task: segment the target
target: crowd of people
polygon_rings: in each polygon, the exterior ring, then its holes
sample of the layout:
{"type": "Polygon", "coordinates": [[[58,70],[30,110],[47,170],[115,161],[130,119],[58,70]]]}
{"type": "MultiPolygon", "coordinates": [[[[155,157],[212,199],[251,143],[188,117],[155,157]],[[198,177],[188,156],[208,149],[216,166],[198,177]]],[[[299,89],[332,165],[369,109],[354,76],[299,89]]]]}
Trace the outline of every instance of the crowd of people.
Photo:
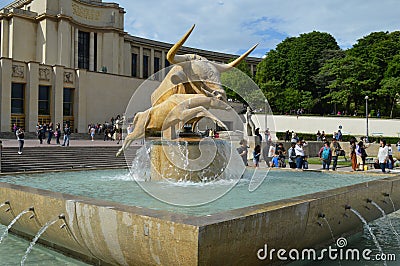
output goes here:
{"type": "MultiPolygon", "coordinates": [[[[43,144],[45,140],[47,144],[51,144],[54,137],[57,145],[66,146],[70,146],[70,137],[72,133],[72,130],[69,123],[65,123],[63,127],[58,122],[54,127],[53,123],[38,123],[36,126],[36,135],[38,139],[40,144],[43,144]],[[61,145],[60,138],[63,137],[63,141],[61,145]]],[[[109,140],[117,140],[118,145],[122,139],[122,129],[123,117],[117,115],[115,120],[113,116],[108,123],[107,121],[103,124],[88,124],[88,134],[90,135],[90,139],[93,141],[96,134],[104,134],[104,141],[109,140]]],[[[13,124],[12,130],[16,137],[18,142],[18,154],[22,154],[25,141],[25,133],[23,128],[13,124]]],[[[130,124],[127,129],[128,133],[132,132],[132,127],[130,124]]]]}
{"type": "MultiPolygon", "coordinates": [[[[69,146],[70,140],[71,130],[69,124],[65,122],[65,126],[61,129],[60,123],[56,124],[54,129],[53,123],[45,124],[38,123],[36,126],[36,134],[40,144],[43,144],[43,140],[46,140],[47,144],[51,144],[53,137],[56,139],[56,144],[63,146],[69,146]],[[63,144],[60,143],[60,138],[63,133],[63,144]]],[[[13,130],[17,138],[18,144],[18,154],[22,154],[25,140],[25,133],[23,127],[17,127],[14,123],[13,130]]]]}
{"type": "MultiPolygon", "coordinates": [[[[267,166],[272,167],[286,167],[286,156],[288,156],[288,162],[290,168],[299,169],[308,169],[308,164],[307,157],[305,154],[304,148],[308,143],[301,139],[296,142],[292,142],[290,147],[287,152],[282,142],[276,145],[271,142],[273,141],[268,141],[263,150],[261,148],[261,144],[257,144],[257,140],[252,154],[253,156],[253,163],[255,167],[259,167],[260,163],[261,157],[262,156],[267,166]]],[[[248,143],[244,138],[239,143],[240,145],[237,150],[243,161],[246,166],[248,166],[248,143]]]]}
{"type": "MultiPolygon", "coordinates": [[[[254,167],[260,167],[260,158],[263,158],[267,167],[282,168],[286,168],[286,161],[292,169],[308,169],[308,157],[305,152],[305,147],[309,144],[298,136],[294,131],[290,135],[290,131],[286,132],[285,140],[290,138],[290,146],[286,152],[283,143],[274,144],[269,138],[270,135],[268,130],[266,130],[266,142],[263,149],[261,144],[262,138],[257,128],[255,139],[255,146],[252,155],[254,167]]],[[[333,137],[328,140],[324,132],[317,131],[317,140],[323,142],[318,152],[318,156],[322,166],[322,170],[329,170],[336,171],[337,169],[339,156],[342,156],[347,162],[346,153],[339,141],[342,141],[340,129],[333,137]]],[[[349,145],[351,166],[353,171],[364,171],[368,169],[366,160],[368,156],[366,150],[370,145],[363,136],[359,141],[354,137],[350,139],[349,145]]],[[[373,164],[375,169],[381,169],[382,172],[386,172],[386,169],[394,169],[395,161],[391,144],[386,142],[385,139],[381,139],[379,150],[373,163],[369,162],[369,164],[373,164]]],[[[237,149],[245,165],[248,166],[248,151],[249,147],[246,140],[242,139],[239,144],[241,146],[237,149]]],[[[397,145],[400,152],[400,139],[397,145]]]]}
{"type": "MultiPolygon", "coordinates": [[[[118,144],[122,141],[122,126],[124,122],[124,117],[119,115],[118,114],[115,118],[113,117],[109,120],[111,121],[106,121],[102,124],[98,123],[97,124],[93,124],[93,123],[88,125],[88,134],[90,134],[91,140],[94,141],[96,133],[98,135],[104,134],[103,135],[103,140],[106,141],[117,141],[117,145],[118,144]]],[[[129,134],[131,131],[129,133],[129,127],[133,127],[130,124],[127,129],[129,134]]]]}

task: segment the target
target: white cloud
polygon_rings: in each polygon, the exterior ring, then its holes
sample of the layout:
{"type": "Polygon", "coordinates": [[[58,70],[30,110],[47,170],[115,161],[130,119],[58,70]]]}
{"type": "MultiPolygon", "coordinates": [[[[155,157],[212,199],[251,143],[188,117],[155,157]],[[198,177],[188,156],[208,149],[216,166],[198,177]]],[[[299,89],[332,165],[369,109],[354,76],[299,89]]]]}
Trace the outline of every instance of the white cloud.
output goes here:
{"type": "Polygon", "coordinates": [[[397,30],[400,23],[400,17],[397,13],[400,8],[400,1],[394,0],[384,0],[380,1],[370,0],[333,0],[329,1],[317,0],[274,0],[222,1],[214,0],[190,1],[153,0],[141,1],[119,0],[119,4],[126,9],[126,29],[130,34],[172,43],[179,39],[182,35],[192,24],[196,24],[196,28],[185,45],[197,48],[232,53],[237,53],[246,49],[256,43],[261,43],[253,55],[261,56],[266,51],[273,48],[287,36],[294,36],[314,30],[331,33],[342,48],[347,48],[354,44],[356,40],[374,31],[392,31],[397,30]]]}

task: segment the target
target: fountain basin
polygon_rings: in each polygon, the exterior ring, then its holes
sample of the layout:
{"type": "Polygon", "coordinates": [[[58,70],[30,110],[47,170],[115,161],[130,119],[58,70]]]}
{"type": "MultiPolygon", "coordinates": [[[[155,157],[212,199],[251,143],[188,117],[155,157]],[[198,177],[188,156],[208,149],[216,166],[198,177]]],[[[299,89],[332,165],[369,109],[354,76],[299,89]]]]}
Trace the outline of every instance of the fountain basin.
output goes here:
{"type": "Polygon", "coordinates": [[[218,140],[207,138],[202,139],[196,138],[180,138],[176,140],[154,140],[150,142],[151,181],[159,181],[164,179],[181,180],[196,182],[211,181],[222,177],[224,171],[228,164],[231,155],[232,149],[229,143],[224,140],[218,140]]]}
{"type": "Polygon", "coordinates": [[[400,187],[400,177],[394,176],[339,188],[247,207],[199,216],[193,216],[165,211],[124,205],[118,203],[59,193],[12,184],[0,183],[0,201],[10,200],[12,212],[0,211],[0,222],[7,225],[16,215],[34,203],[36,215],[34,219],[20,220],[13,228],[14,232],[32,236],[48,221],[53,219],[61,213],[65,214],[67,227],[60,229],[61,221],[44,233],[42,240],[54,247],[94,263],[104,263],[114,265],[152,265],[156,264],[169,265],[180,263],[184,265],[216,265],[239,264],[254,265],[279,264],[279,261],[262,261],[257,258],[257,251],[266,244],[272,248],[298,249],[322,246],[332,241],[329,228],[318,225],[320,213],[324,213],[331,226],[335,236],[348,235],[361,230],[362,226],[358,218],[344,207],[348,205],[357,210],[369,221],[380,217],[380,212],[375,208],[366,208],[368,198],[379,204],[388,214],[394,210],[386,195],[389,194],[397,210],[400,203],[400,196],[397,192],[400,187]]]}

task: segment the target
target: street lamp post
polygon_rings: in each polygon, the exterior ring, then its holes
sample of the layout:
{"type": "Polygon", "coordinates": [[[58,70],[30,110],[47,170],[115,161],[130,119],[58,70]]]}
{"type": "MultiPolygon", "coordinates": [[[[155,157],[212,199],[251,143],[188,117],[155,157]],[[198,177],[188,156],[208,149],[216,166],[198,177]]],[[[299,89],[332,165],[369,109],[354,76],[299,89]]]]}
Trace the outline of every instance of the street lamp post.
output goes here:
{"type": "Polygon", "coordinates": [[[266,98],[265,100],[265,130],[269,129],[268,128],[267,113],[268,115],[268,102],[266,98]]]}
{"type": "Polygon", "coordinates": [[[368,101],[369,97],[367,96],[365,96],[366,106],[366,141],[368,142],[369,131],[368,130],[368,101]]]}

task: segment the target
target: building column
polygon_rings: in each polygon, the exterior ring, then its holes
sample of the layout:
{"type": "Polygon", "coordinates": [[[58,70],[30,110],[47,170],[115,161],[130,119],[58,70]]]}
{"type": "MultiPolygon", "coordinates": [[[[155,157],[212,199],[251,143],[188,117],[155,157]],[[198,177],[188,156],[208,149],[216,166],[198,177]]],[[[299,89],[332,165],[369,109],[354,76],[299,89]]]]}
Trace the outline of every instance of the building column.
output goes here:
{"type": "Polygon", "coordinates": [[[68,67],[72,67],[75,65],[71,63],[71,58],[69,57],[73,57],[73,52],[71,51],[74,51],[73,46],[71,46],[71,26],[64,20],[60,20],[58,24],[58,42],[57,40],[58,46],[58,54],[57,63],[55,64],[62,65],[68,67]]]}
{"type": "Polygon", "coordinates": [[[27,81],[25,94],[26,98],[25,104],[26,108],[25,117],[26,131],[31,132],[36,132],[36,126],[38,122],[38,105],[39,83],[39,63],[30,62],[28,65],[27,81]]]}
{"type": "Polygon", "coordinates": [[[166,74],[165,67],[165,61],[166,57],[165,52],[163,49],[161,52],[161,67],[162,71],[161,73],[162,75],[161,80],[163,80],[164,79],[166,74]]]}
{"type": "Polygon", "coordinates": [[[102,54],[103,48],[103,33],[99,32],[97,34],[97,66],[97,70],[94,71],[97,71],[103,67],[103,58],[102,54]]]}
{"type": "Polygon", "coordinates": [[[154,57],[155,55],[153,47],[150,51],[150,70],[149,77],[155,74],[154,71],[154,57]]]}
{"type": "Polygon", "coordinates": [[[1,28],[1,36],[0,41],[1,46],[0,51],[1,57],[9,57],[9,20],[3,18],[1,28]]]}
{"type": "Polygon", "coordinates": [[[75,60],[75,65],[74,63],[75,68],[78,68],[78,45],[79,31],[76,27],[75,30],[75,36],[74,40],[75,40],[74,46],[75,50],[74,56],[75,60]]]}
{"type": "Polygon", "coordinates": [[[139,67],[139,78],[143,78],[143,48],[144,47],[140,46],[139,51],[138,61],[139,67]]]}
{"type": "Polygon", "coordinates": [[[11,87],[12,79],[11,81],[12,71],[12,59],[1,58],[0,61],[1,68],[0,73],[0,112],[0,130],[3,132],[10,132],[11,128],[11,87]]]}
{"type": "Polygon", "coordinates": [[[90,71],[94,71],[94,32],[90,32],[89,50],[89,69],[90,71]]]}
{"type": "Polygon", "coordinates": [[[87,132],[87,117],[86,100],[87,100],[86,93],[86,87],[81,85],[88,83],[87,78],[87,71],[82,69],[80,69],[76,71],[75,87],[74,102],[74,110],[75,126],[78,130],[78,133],[82,133],[87,132]]]}
{"type": "Polygon", "coordinates": [[[64,81],[64,67],[60,66],[55,66],[53,67],[54,75],[54,80],[51,93],[51,99],[52,103],[50,112],[52,119],[55,123],[60,123],[61,126],[63,122],[63,103],[64,81]]]}

